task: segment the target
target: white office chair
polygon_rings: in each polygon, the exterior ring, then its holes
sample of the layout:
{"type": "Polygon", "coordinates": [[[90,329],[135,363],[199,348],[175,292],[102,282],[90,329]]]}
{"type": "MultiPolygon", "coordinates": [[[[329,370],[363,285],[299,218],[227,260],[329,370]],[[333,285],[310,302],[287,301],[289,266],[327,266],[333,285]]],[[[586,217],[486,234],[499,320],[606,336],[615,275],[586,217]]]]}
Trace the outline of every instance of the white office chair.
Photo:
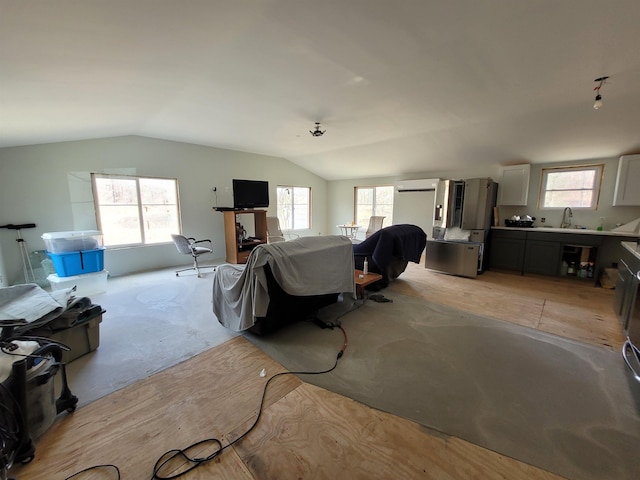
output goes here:
{"type": "Polygon", "coordinates": [[[181,235],[172,234],[171,236],[178,251],[183,254],[188,254],[192,256],[193,260],[193,266],[185,269],[176,270],[176,277],[181,272],[192,270],[196,271],[199,278],[201,277],[200,268],[212,268],[215,270],[216,266],[199,266],[198,259],[201,255],[213,253],[212,248],[200,246],[197,244],[208,242],[210,246],[212,241],[208,239],[202,240],[197,240],[194,238],[181,235]]]}
{"type": "Polygon", "coordinates": [[[267,242],[270,243],[280,242],[299,238],[299,235],[291,233],[283,233],[280,226],[279,219],[276,217],[267,217],[267,242]]]}

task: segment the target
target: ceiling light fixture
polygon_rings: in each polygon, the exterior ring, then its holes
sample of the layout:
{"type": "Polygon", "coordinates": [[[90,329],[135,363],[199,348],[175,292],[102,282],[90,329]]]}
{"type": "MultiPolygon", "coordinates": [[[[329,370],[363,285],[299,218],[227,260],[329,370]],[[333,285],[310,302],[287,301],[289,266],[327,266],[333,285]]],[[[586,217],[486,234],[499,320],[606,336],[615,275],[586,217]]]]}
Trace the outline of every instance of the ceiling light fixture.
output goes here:
{"type": "Polygon", "coordinates": [[[320,130],[320,122],[315,122],[315,130],[310,130],[311,135],[315,137],[318,137],[323,135],[326,131],[327,130],[320,130]]]}
{"type": "Polygon", "coordinates": [[[594,103],[593,108],[597,110],[603,106],[602,97],[600,94],[600,90],[602,86],[607,82],[605,81],[609,78],[608,76],[604,76],[596,79],[594,81],[600,83],[594,89],[596,92],[595,102],[594,103]]]}

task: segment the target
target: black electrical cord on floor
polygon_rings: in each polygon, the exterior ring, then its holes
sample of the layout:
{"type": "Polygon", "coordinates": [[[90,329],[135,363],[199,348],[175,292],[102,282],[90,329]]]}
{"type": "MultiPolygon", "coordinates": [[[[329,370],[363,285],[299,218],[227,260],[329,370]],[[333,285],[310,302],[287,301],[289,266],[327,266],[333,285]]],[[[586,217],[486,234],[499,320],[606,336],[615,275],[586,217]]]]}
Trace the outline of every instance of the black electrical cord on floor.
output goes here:
{"type": "Polygon", "coordinates": [[[343,332],[344,339],[343,345],[337,355],[333,366],[325,370],[319,371],[304,371],[282,372],[275,374],[268,379],[264,386],[256,418],[252,425],[240,436],[225,446],[222,446],[222,442],[216,438],[205,439],[194,443],[184,449],[175,449],[165,452],[157,461],[154,468],[151,480],[173,480],[182,476],[200,466],[214,459],[225,450],[237,443],[249,434],[257,425],[261,417],[268,386],[276,378],[287,375],[317,375],[329,373],[336,368],[348,345],[348,338],[346,332],[342,326],[337,324],[331,324],[330,327],[338,328],[343,332]],[[189,455],[189,450],[195,450],[207,444],[212,445],[215,449],[212,453],[206,456],[193,457],[189,455]],[[180,472],[173,474],[168,474],[169,471],[174,471],[177,464],[182,460],[186,461],[188,466],[184,467],[180,472]]]}
{"type": "Polygon", "coordinates": [[[84,473],[95,470],[100,469],[115,469],[116,480],[120,480],[121,476],[120,471],[116,465],[110,464],[104,464],[102,465],[95,465],[84,469],[69,476],[64,479],[69,480],[74,478],[84,473]]]}

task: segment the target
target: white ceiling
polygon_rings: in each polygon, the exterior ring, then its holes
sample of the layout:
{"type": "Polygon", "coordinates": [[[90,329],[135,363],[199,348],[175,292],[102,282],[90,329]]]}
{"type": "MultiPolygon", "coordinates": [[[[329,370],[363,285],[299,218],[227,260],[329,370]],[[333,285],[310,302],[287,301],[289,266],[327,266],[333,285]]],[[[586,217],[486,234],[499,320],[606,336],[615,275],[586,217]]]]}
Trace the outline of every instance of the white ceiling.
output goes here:
{"type": "Polygon", "coordinates": [[[540,163],[610,157],[640,152],[640,1],[636,0],[250,0],[0,0],[0,147],[126,135],[141,135],[284,157],[327,179],[382,176],[409,176],[413,173],[522,162],[540,163]],[[610,75],[610,81],[602,89],[604,108],[593,110],[595,78],[610,75]],[[318,120],[327,133],[313,138],[309,132],[318,120]]]}

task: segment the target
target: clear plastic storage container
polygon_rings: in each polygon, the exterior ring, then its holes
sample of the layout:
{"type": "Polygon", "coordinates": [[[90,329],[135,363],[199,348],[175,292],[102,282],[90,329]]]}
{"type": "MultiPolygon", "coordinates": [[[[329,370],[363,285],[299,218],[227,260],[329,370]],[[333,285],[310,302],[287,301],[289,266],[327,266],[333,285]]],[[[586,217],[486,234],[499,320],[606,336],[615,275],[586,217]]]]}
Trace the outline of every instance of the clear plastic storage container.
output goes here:
{"type": "Polygon", "coordinates": [[[88,250],[95,250],[103,247],[103,236],[101,232],[96,230],[86,230],[84,231],[50,232],[42,235],[47,251],[51,253],[59,253],[74,252],[88,250]]]}
{"type": "Polygon", "coordinates": [[[62,277],[56,274],[52,274],[47,277],[52,291],[64,290],[76,286],[75,297],[89,297],[97,294],[106,292],[107,288],[108,270],[101,270],[103,271],[72,276],[62,277]]]}

